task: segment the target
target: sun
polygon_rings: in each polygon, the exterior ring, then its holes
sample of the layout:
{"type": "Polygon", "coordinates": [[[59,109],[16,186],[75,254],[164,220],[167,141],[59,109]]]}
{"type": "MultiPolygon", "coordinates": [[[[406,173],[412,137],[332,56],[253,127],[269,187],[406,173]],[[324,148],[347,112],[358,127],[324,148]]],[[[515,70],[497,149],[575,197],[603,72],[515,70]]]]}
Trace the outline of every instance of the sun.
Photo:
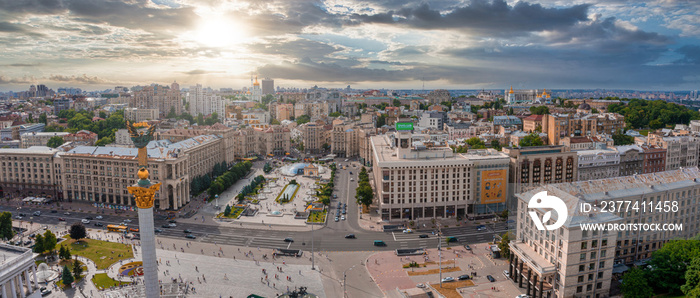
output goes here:
{"type": "Polygon", "coordinates": [[[217,48],[228,47],[242,43],[247,36],[243,26],[234,20],[217,15],[203,17],[200,23],[192,34],[191,38],[198,43],[204,46],[217,48]]]}

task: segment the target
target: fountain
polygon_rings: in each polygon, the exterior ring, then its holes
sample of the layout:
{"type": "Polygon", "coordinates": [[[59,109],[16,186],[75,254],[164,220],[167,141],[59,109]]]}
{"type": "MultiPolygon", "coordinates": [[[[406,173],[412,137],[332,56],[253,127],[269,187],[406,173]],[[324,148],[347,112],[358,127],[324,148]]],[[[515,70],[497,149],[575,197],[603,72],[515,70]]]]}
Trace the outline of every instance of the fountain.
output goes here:
{"type": "Polygon", "coordinates": [[[42,283],[47,283],[56,279],[59,275],[60,274],[56,271],[49,269],[49,267],[46,263],[42,263],[38,265],[36,274],[37,282],[42,283]]]}

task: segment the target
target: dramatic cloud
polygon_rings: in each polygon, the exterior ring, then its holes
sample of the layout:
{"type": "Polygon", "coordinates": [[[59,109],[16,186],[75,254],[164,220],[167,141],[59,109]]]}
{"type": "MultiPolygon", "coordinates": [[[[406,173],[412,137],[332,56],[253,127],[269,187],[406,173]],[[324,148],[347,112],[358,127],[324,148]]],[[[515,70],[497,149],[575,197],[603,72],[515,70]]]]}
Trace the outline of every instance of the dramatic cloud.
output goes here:
{"type": "Polygon", "coordinates": [[[47,79],[51,81],[62,82],[77,83],[86,84],[102,84],[109,83],[109,81],[95,76],[94,77],[90,77],[85,74],[81,76],[50,75],[47,79]]]}
{"type": "Polygon", "coordinates": [[[12,78],[2,75],[0,75],[0,84],[29,84],[37,82],[37,81],[34,77],[30,76],[24,76],[20,78],[12,78]]]}

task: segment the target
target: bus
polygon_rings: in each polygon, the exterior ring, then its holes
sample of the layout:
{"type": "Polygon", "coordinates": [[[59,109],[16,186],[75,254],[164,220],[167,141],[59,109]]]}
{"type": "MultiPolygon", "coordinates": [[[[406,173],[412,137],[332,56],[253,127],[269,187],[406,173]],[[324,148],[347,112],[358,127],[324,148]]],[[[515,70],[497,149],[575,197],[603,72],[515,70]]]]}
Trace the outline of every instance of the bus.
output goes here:
{"type": "Polygon", "coordinates": [[[107,230],[111,232],[122,232],[122,233],[126,231],[127,227],[126,226],[116,225],[107,225],[107,230]]]}

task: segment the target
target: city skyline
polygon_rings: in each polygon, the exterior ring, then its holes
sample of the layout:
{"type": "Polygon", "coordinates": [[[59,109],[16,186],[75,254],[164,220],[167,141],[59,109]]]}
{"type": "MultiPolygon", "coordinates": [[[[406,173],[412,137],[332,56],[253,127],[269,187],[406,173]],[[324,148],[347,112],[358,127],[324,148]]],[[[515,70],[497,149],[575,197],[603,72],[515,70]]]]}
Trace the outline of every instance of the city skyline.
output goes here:
{"type": "Polygon", "coordinates": [[[595,0],[566,3],[550,0],[520,2],[496,0],[410,2],[394,1],[297,1],[245,2],[169,0],[109,1],[56,0],[50,1],[0,2],[0,43],[5,47],[0,56],[0,91],[25,90],[31,84],[45,84],[52,88],[74,86],[89,90],[177,81],[184,87],[198,83],[215,88],[248,86],[252,75],[274,78],[276,87],[309,87],[315,85],[333,87],[408,89],[500,89],[511,85],[515,88],[675,90],[696,90],[700,80],[695,70],[700,62],[700,23],[695,17],[700,11],[700,3],[661,0],[644,3],[611,2],[595,0]]]}

